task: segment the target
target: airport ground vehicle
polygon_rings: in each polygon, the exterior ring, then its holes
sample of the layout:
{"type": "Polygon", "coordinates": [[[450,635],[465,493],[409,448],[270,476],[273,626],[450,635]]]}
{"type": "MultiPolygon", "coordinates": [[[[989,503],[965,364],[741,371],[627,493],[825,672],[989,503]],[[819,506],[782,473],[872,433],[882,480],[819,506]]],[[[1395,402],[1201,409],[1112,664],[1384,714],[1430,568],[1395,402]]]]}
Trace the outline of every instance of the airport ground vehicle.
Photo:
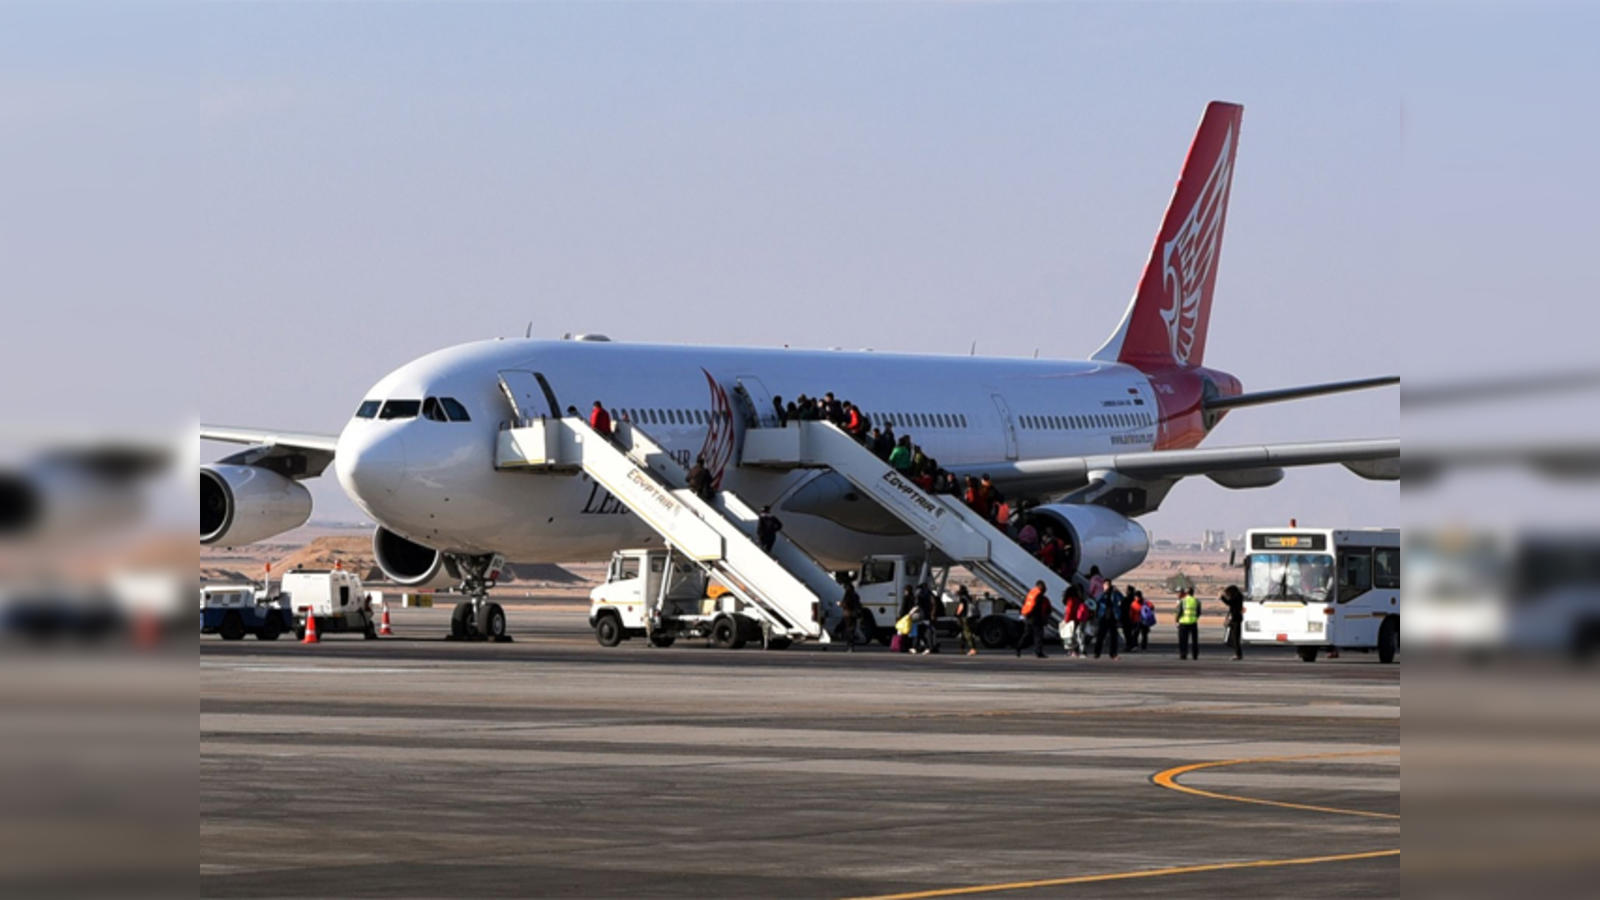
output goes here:
{"type": "MultiPolygon", "coordinates": [[[[663,549],[639,549],[614,552],[604,583],[591,591],[590,624],[602,646],[613,646],[631,637],[646,637],[656,646],[669,646],[680,637],[708,637],[719,647],[736,649],[754,641],[779,650],[793,641],[764,628],[760,611],[746,606],[693,561],[663,549]]],[[[857,590],[863,606],[856,641],[890,643],[904,586],[920,584],[925,562],[900,555],[875,555],[866,557],[857,573],[857,590]]],[[[1004,599],[977,600],[984,613],[975,631],[991,648],[1013,643],[1021,628],[1020,619],[1008,610],[1004,599]]],[[[943,592],[945,569],[928,573],[949,614],[954,612],[954,599],[943,592]]],[[[947,614],[935,624],[947,636],[958,633],[960,624],[947,614]]],[[[839,624],[837,611],[816,611],[831,629],[839,624]]]]}
{"type": "MultiPolygon", "coordinates": [[[[892,637],[904,587],[921,583],[925,562],[899,555],[875,555],[864,558],[857,574],[857,589],[863,608],[858,634],[862,641],[875,640],[887,645],[892,637]]],[[[981,612],[973,632],[987,647],[994,648],[1010,645],[1020,636],[1023,626],[1019,615],[1009,608],[1006,600],[980,592],[973,600],[981,612]]],[[[948,570],[932,566],[927,574],[930,583],[943,601],[946,615],[936,620],[935,625],[941,635],[951,637],[959,634],[959,623],[954,617],[956,605],[953,595],[945,589],[948,570]]]]}
{"type": "Polygon", "coordinates": [[[319,632],[361,631],[367,639],[377,638],[376,617],[373,612],[371,595],[364,591],[359,576],[339,568],[328,571],[299,571],[286,573],[282,578],[281,591],[287,606],[293,613],[295,634],[304,637],[306,616],[309,612],[315,615],[319,632]]]}
{"type": "Polygon", "coordinates": [[[226,640],[240,640],[247,634],[254,634],[259,640],[276,640],[282,633],[296,629],[295,617],[282,594],[273,595],[268,587],[249,584],[204,585],[200,590],[200,631],[207,634],[216,633],[226,640]]]}
{"type": "Polygon", "coordinates": [[[1291,528],[1248,530],[1243,640],[1253,643],[1295,643],[1302,661],[1314,661],[1321,650],[1377,650],[1381,663],[1392,663],[1400,645],[1400,535],[1398,529],[1347,529],[1291,528]]]}

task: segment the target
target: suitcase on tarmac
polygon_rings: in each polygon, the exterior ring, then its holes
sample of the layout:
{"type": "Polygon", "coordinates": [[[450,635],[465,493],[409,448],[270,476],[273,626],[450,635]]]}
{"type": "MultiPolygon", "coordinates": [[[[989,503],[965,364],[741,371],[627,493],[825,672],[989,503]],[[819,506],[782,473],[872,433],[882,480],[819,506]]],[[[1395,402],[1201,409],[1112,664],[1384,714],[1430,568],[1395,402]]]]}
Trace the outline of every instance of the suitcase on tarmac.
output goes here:
{"type": "Polygon", "coordinates": [[[906,652],[908,639],[907,636],[896,633],[891,640],[889,648],[891,652],[906,652]]]}

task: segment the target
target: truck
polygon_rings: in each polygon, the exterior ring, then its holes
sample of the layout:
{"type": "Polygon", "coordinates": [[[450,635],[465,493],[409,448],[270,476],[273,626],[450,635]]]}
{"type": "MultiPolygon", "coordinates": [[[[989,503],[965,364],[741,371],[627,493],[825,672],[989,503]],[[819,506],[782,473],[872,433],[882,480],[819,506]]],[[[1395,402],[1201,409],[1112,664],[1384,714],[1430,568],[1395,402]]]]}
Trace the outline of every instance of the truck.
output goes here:
{"type": "MultiPolygon", "coordinates": [[[[862,602],[862,613],[858,627],[858,638],[863,641],[876,640],[885,645],[891,642],[905,586],[920,584],[925,574],[930,585],[943,602],[946,615],[935,620],[935,628],[942,637],[953,637],[959,634],[960,624],[954,617],[956,605],[953,595],[945,591],[948,569],[941,569],[925,560],[901,555],[871,555],[864,558],[856,573],[856,588],[862,602]]],[[[975,636],[989,648],[1008,646],[1020,638],[1024,626],[1014,604],[984,593],[973,598],[980,615],[973,628],[975,636]]]]}
{"type": "MultiPolygon", "coordinates": [[[[658,647],[671,646],[679,638],[709,638],[715,646],[734,650],[756,641],[773,650],[790,646],[790,638],[763,633],[760,617],[743,608],[741,601],[691,560],[663,549],[637,549],[616,551],[609,562],[605,582],[592,590],[589,623],[601,646],[613,647],[630,638],[645,638],[658,647]]],[[[876,555],[865,557],[855,576],[863,611],[858,624],[857,642],[890,643],[904,586],[918,584],[926,574],[937,593],[942,591],[947,570],[936,571],[924,561],[901,555],[876,555]]],[[[1003,599],[983,598],[976,602],[984,612],[975,631],[988,646],[997,647],[1014,642],[1022,627],[1003,599]]],[[[949,615],[935,622],[939,631],[947,636],[959,633],[959,623],[949,615]]],[[[950,596],[942,594],[947,612],[953,613],[956,605],[950,596]]],[[[825,625],[835,630],[840,622],[836,612],[825,625]]]]}
{"type": "Polygon", "coordinates": [[[360,579],[355,573],[337,568],[327,571],[296,571],[285,573],[281,582],[281,592],[292,615],[296,637],[304,638],[307,614],[315,614],[318,633],[360,631],[367,640],[377,638],[377,620],[372,608],[376,593],[364,591],[360,579]]]}
{"type": "Polygon", "coordinates": [[[238,640],[252,633],[260,640],[275,640],[283,633],[295,628],[294,617],[282,595],[273,595],[268,587],[251,584],[217,584],[201,586],[200,591],[200,632],[204,634],[218,634],[225,640],[238,640]]]}

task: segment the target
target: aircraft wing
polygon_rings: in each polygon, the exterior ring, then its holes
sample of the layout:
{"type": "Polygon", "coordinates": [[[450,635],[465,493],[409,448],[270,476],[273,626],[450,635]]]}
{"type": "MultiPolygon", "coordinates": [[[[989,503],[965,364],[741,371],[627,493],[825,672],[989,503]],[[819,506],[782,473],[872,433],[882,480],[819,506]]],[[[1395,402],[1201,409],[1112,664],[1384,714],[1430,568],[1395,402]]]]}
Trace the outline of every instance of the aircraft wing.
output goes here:
{"type": "Polygon", "coordinates": [[[956,475],[989,474],[1002,489],[1027,493],[1064,494],[1094,483],[1116,477],[1137,482],[1172,482],[1187,476],[1206,475],[1224,486],[1238,488],[1264,486],[1277,482],[1286,467],[1341,464],[1363,478],[1392,481],[1400,477],[1400,440],[1395,438],[1300,443],[1273,444],[1185,450],[1149,451],[1038,459],[959,467],[956,475]]]}
{"type": "Polygon", "coordinates": [[[333,460],[338,436],[309,433],[208,425],[201,424],[200,439],[232,443],[249,444],[253,446],[217,461],[226,464],[263,466],[291,478],[306,478],[319,476],[333,460]]]}

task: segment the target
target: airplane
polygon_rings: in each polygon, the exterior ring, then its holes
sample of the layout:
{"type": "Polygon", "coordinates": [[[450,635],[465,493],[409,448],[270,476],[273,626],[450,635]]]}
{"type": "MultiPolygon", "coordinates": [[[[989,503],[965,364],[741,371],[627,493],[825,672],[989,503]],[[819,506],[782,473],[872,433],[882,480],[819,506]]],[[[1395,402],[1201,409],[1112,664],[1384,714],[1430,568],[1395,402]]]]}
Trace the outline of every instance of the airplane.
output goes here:
{"type": "MultiPolygon", "coordinates": [[[[1091,546],[1095,534],[1148,550],[1148,537],[1134,518],[1157,508],[1177,480],[1201,474],[1230,489],[1265,487],[1281,480],[1287,467],[1340,464],[1367,480],[1399,478],[1398,438],[1201,448],[1204,439],[1232,409],[1399,383],[1397,375],[1246,393],[1237,377],[1203,363],[1243,106],[1213,101],[1205,109],[1145,269],[1117,327],[1096,353],[1084,361],[639,344],[588,334],[558,341],[490,339],[440,349],[396,368],[367,391],[339,435],[202,425],[201,438],[252,446],[201,468],[201,543],[228,546],[259,540],[304,524],[312,506],[301,480],[321,475],[331,463],[343,490],[376,524],[372,546],[381,572],[403,586],[459,586],[483,616],[495,558],[534,562],[603,560],[615,551],[658,543],[650,527],[581,472],[557,477],[532,477],[495,468],[496,435],[517,415],[501,377],[511,372],[531,386],[542,416],[585,415],[595,401],[641,428],[683,462],[702,456],[719,487],[782,516],[785,534],[831,568],[853,569],[866,554],[926,552],[920,537],[829,469],[764,470],[737,464],[741,435],[751,425],[777,426],[773,399],[829,393],[857,404],[874,424],[890,423],[956,476],[988,475],[1008,499],[1037,501],[1036,510],[1091,546]]],[[[1077,558],[1080,574],[1097,565],[1112,577],[1143,560],[1077,558]]]]}

